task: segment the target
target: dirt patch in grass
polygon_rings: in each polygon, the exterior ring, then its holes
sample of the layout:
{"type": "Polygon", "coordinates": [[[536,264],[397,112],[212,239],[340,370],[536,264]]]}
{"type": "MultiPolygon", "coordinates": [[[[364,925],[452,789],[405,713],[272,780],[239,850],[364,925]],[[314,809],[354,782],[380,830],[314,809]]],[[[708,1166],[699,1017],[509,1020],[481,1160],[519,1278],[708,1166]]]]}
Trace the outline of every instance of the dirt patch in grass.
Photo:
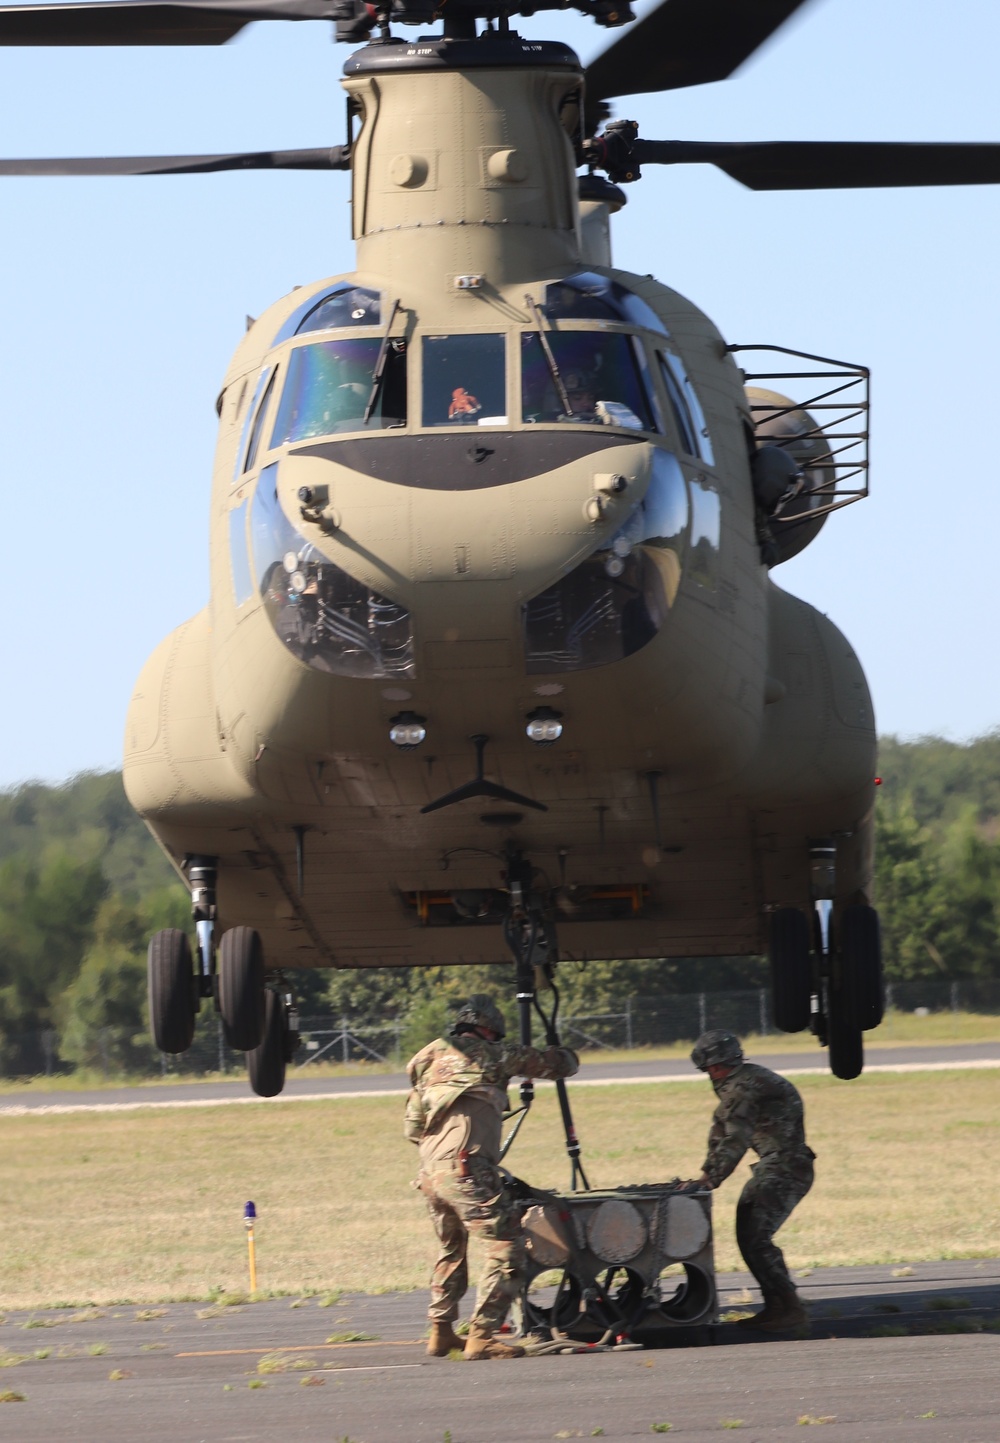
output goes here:
{"type": "MultiPolygon", "coordinates": [[[[321,1305],[345,1292],[426,1287],[433,1237],[421,1198],[410,1185],[418,1158],[400,1136],[401,1098],[358,1097],[310,1103],[278,1102],[256,1109],[249,1128],[242,1108],[199,1109],[196,1127],[185,1110],[8,1117],[4,1121],[6,1165],[0,1178],[5,1306],[42,1309],[57,1299],[77,1299],[93,1308],[129,1298],[136,1307],[183,1298],[210,1298],[215,1309],[248,1303],[243,1215],[246,1198],[257,1202],[257,1263],[261,1287],[273,1294],[316,1295],[321,1305]]],[[[906,1264],[947,1257],[994,1257],[1000,1254],[1000,1221],[994,1209],[968,1208],[966,1197],[993,1195],[996,1153],[984,1146],[969,1148],[970,1135],[996,1126],[996,1076],[993,1072],[869,1074],[848,1085],[828,1077],[800,1078],[810,1142],[818,1154],[816,1185],[778,1236],[792,1268],[859,1263],[906,1264]]],[[[589,1178],[596,1187],[695,1175],[703,1157],[713,1098],[707,1083],[579,1089],[572,1100],[589,1178]]],[[[532,1114],[510,1157],[514,1171],[542,1186],[566,1187],[568,1172],[554,1088],[541,1084],[532,1114]]],[[[741,1266],[734,1242],[734,1208],[748,1171],[746,1161],[716,1194],[717,1265],[721,1271],[741,1266]]]]}

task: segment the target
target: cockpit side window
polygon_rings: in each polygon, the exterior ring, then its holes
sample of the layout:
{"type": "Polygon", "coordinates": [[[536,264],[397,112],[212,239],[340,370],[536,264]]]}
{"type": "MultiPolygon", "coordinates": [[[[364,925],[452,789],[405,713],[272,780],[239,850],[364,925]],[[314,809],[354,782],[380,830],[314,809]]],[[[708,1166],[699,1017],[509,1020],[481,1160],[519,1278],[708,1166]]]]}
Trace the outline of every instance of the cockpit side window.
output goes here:
{"type": "Polygon", "coordinates": [[[681,358],[672,352],[657,350],[657,356],[661,375],[671,406],[684,450],[690,455],[702,459],[709,465],[714,465],[714,452],[704,413],[699,399],[681,358]]]}
{"type": "Polygon", "coordinates": [[[504,334],[425,335],[422,346],[423,394],[423,425],[428,427],[464,425],[506,425],[506,340],[504,334]]]}
{"type": "Polygon", "coordinates": [[[537,332],[522,333],[522,417],[527,424],[555,422],[600,424],[642,431],[655,431],[651,403],[643,382],[644,359],[638,338],[618,332],[575,331],[547,331],[546,336],[555,366],[555,374],[537,332]],[[560,392],[560,382],[566,394],[569,414],[560,392]]]}
{"type": "Polygon", "coordinates": [[[244,473],[251,470],[255,465],[265,421],[274,389],[278,371],[277,366],[272,372],[253,421],[243,468],[244,473]]]}
{"type": "Polygon", "coordinates": [[[380,387],[374,388],[374,374],[382,344],[378,337],[329,340],[299,347],[290,352],[284,386],[271,439],[271,448],[304,439],[341,432],[406,426],[406,342],[401,338],[390,340],[380,387]],[[374,399],[367,424],[363,418],[374,391],[374,399]]]}
{"type": "Polygon", "coordinates": [[[273,375],[271,367],[265,367],[258,378],[250,404],[245,413],[239,446],[236,453],[233,478],[236,482],[246,468],[244,464],[248,449],[248,440],[253,422],[259,411],[258,404],[273,375]]]}

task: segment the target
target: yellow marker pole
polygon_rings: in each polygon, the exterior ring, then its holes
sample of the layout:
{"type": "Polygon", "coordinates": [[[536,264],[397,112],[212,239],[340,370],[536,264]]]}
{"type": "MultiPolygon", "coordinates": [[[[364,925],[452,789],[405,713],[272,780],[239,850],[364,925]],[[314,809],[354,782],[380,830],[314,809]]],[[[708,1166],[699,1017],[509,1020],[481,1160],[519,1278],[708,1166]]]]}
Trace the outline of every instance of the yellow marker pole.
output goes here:
{"type": "Polygon", "coordinates": [[[248,1201],[245,1206],[244,1213],[244,1220],[247,1233],[250,1282],[250,1290],[253,1295],[257,1290],[257,1281],[254,1234],[254,1224],[256,1217],[256,1210],[253,1201],[248,1201]]]}

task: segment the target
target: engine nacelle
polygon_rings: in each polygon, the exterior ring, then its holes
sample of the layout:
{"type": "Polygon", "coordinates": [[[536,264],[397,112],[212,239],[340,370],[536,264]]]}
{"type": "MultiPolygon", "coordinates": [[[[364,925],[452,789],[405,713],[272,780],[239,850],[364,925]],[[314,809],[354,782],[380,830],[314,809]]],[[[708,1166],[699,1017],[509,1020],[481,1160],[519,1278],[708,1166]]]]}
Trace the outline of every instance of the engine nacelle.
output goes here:
{"type": "Polygon", "coordinates": [[[821,463],[832,454],[832,446],[815,418],[791,399],[775,391],[748,386],[746,393],[756,419],[755,434],[759,464],[754,467],[754,491],[757,504],[767,517],[777,552],[773,566],[789,560],[807,547],[823,527],[827,513],[817,516],[812,514],[828,504],[836,473],[836,466],[821,463]],[[781,500],[796,472],[801,473],[803,484],[798,494],[783,504],[781,500]]]}

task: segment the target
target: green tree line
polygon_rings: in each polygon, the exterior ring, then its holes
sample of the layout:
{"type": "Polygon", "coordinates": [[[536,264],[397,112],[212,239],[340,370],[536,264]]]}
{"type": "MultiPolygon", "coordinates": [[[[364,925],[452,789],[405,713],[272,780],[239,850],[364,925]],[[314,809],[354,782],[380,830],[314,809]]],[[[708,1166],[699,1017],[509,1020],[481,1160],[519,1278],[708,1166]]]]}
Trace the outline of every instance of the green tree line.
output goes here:
{"type": "MultiPolygon", "coordinates": [[[[162,926],[189,926],[187,893],[125,798],[119,773],[81,775],[61,787],[30,783],[0,794],[0,1072],[38,1071],[40,1036],[55,1032],[63,1063],[140,1070],[154,1061],[145,1014],[145,949],[150,934],[162,926]]],[[[882,920],[887,978],[892,981],[1000,979],[1000,735],[999,730],[964,745],[933,738],[905,742],[889,736],[881,742],[882,785],[878,799],[876,897],[882,920]]],[[[303,1012],[405,1020],[404,1047],[436,1030],[460,995],[483,985],[508,992],[508,968],[376,969],[357,972],[298,972],[303,1012]]],[[[752,957],[599,962],[559,969],[565,1005],[577,1012],[606,1010],[633,996],[761,986],[768,976],[764,959],[752,957]]]]}

